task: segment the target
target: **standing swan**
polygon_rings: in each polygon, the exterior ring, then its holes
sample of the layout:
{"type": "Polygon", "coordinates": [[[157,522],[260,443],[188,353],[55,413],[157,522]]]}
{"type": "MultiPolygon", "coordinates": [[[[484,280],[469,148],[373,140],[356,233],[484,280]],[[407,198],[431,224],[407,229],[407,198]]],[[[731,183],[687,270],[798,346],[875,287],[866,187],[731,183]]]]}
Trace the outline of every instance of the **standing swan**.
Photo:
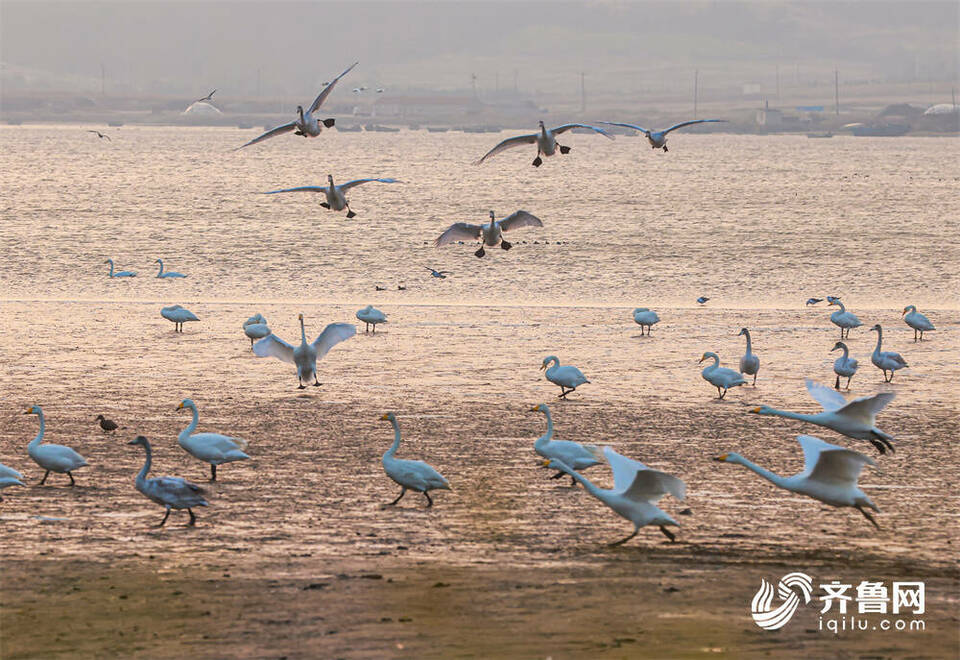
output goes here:
{"type": "Polygon", "coordinates": [[[303,314],[299,314],[298,318],[301,326],[301,344],[295,348],[272,333],[254,344],[253,351],[259,357],[271,356],[288,363],[296,365],[299,383],[298,389],[304,389],[311,378],[315,381],[314,386],[320,386],[316,373],[316,361],[324,357],[332,347],[345,340],[356,335],[356,328],[352,324],[334,323],[327,325],[323,332],[311,343],[307,343],[305,331],[303,314]]]}
{"type": "Polygon", "coordinates": [[[739,366],[739,370],[741,374],[753,375],[753,381],[752,385],[755,386],[760,364],[758,356],[752,353],[752,346],[750,334],[748,328],[742,328],[737,336],[745,336],[746,340],[746,352],[740,359],[739,366]]]}
{"type": "Polygon", "coordinates": [[[702,370],[702,378],[716,387],[718,391],[718,398],[723,400],[729,388],[743,385],[747,382],[738,372],[728,368],[719,367],[719,358],[717,354],[713,352],[705,352],[697,364],[711,358],[715,361],[702,370]]]}
{"type": "Polygon", "coordinates": [[[152,461],[152,451],[148,439],[143,436],[138,436],[128,445],[140,445],[144,447],[146,454],[145,464],[137,476],[135,483],[136,489],[153,502],[165,507],[166,511],[164,518],[156,527],[163,527],[172,509],[186,509],[191,517],[187,526],[195,526],[196,517],[191,508],[198,506],[209,506],[204,497],[204,489],[182,478],[172,477],[146,478],[150,470],[152,461]]]}
{"type": "Polygon", "coordinates": [[[386,323],[387,321],[386,315],[382,311],[375,309],[371,304],[356,312],[356,318],[365,323],[365,332],[369,332],[370,326],[372,325],[374,335],[375,333],[377,323],[386,323]]]}
{"type": "Polygon", "coordinates": [[[837,311],[833,312],[830,316],[830,320],[841,329],[841,340],[845,338],[844,331],[846,331],[846,337],[849,337],[849,329],[861,326],[862,322],[851,312],[847,312],[843,303],[838,298],[828,297],[828,306],[835,305],[841,308],[837,311]]]}
{"type": "Polygon", "coordinates": [[[797,437],[803,451],[805,467],[804,472],[788,477],[782,477],[759,466],[735,453],[725,453],[713,460],[743,465],[779,487],[789,491],[802,494],[835,507],[854,507],[879,530],[879,526],[871,514],[864,507],[880,511],[858,486],[857,482],[864,465],[875,465],[872,459],[858,452],[827,443],[817,437],[802,435],[797,437]]]}
{"type": "Polygon", "coordinates": [[[547,380],[561,387],[561,393],[558,397],[564,399],[580,385],[590,382],[579,369],[573,366],[560,366],[559,359],[555,356],[549,356],[543,359],[540,370],[545,370],[545,375],[547,380]],[[552,362],[553,366],[547,367],[552,362]]]}
{"type": "Polygon", "coordinates": [[[108,259],[105,263],[108,263],[110,266],[109,278],[124,277],[135,277],[138,273],[135,271],[114,271],[114,263],[112,259],[108,259]]]}
{"type": "Polygon", "coordinates": [[[154,262],[160,265],[158,273],[156,277],[158,278],[165,279],[185,278],[188,276],[179,272],[171,271],[164,271],[164,265],[162,259],[158,259],[154,262]]]}
{"type": "Polygon", "coordinates": [[[40,425],[38,435],[28,444],[28,452],[31,458],[47,472],[39,483],[43,485],[51,472],[66,473],[70,479],[70,485],[74,486],[75,482],[72,471],[89,465],[85,459],[71,448],[56,444],[41,444],[45,429],[45,421],[43,411],[39,405],[33,405],[24,414],[38,414],[40,425]]]}
{"type": "Polygon", "coordinates": [[[395,414],[391,412],[383,415],[380,419],[384,421],[390,421],[394,430],[395,438],[393,443],[383,456],[382,463],[386,474],[402,488],[401,494],[389,505],[396,505],[402,498],[408,489],[423,493],[428,501],[427,508],[432,507],[433,503],[428,491],[436,489],[450,489],[448,481],[435,469],[423,461],[400,459],[394,458],[401,441],[401,434],[395,414]]]}
{"type": "Polygon", "coordinates": [[[185,399],[178,406],[178,410],[189,408],[192,412],[192,421],[178,436],[178,443],[183,449],[196,458],[211,465],[211,482],[216,481],[216,469],[217,465],[251,458],[241,450],[248,448],[248,444],[245,440],[213,433],[200,433],[194,434],[198,424],[198,410],[194,402],[189,399],[185,399]]]}
{"type": "MultiPolygon", "coordinates": [[[[579,471],[601,463],[603,459],[600,449],[594,445],[584,445],[576,442],[559,440],[553,440],[554,428],[550,410],[546,404],[539,404],[531,409],[531,412],[543,412],[547,422],[547,431],[534,442],[534,448],[537,454],[547,459],[559,459],[573,469],[579,471]]],[[[550,478],[555,479],[563,477],[565,473],[561,470],[550,478]]],[[[576,480],[572,478],[572,485],[576,485],[576,480]]]]}
{"type": "Polygon", "coordinates": [[[909,366],[904,359],[899,353],[886,351],[882,351],[882,329],[880,324],[876,324],[870,329],[877,332],[877,343],[874,351],[871,356],[872,363],[883,371],[884,378],[885,382],[892,382],[893,377],[896,370],[909,366]],[[887,371],[891,374],[887,378],[887,371]]]}
{"type": "Polygon", "coordinates": [[[554,459],[543,462],[549,467],[563,471],[582,484],[588,492],[618,514],[634,524],[634,532],[624,539],[608,544],[614,546],[621,545],[636,536],[640,528],[649,525],[657,525],[662,533],[669,538],[671,542],[675,541],[675,535],[667,529],[667,525],[680,526],[675,520],[655,505],[664,495],[670,494],[683,501],[687,487],[682,480],[666,473],[648,468],[642,463],[618,454],[609,447],[604,447],[604,454],[613,472],[614,489],[601,489],[560,460],[554,459]]]}
{"type": "Polygon", "coordinates": [[[244,333],[251,341],[251,349],[255,340],[262,339],[272,333],[265,318],[259,312],[253,316],[247,319],[242,325],[244,333]]]}
{"type": "Polygon", "coordinates": [[[923,332],[936,330],[934,326],[925,315],[919,313],[914,305],[910,305],[905,307],[902,313],[905,323],[910,327],[914,329],[915,333],[914,340],[918,341],[917,335],[919,331],[919,341],[923,341],[923,332]]]}
{"type": "MultiPolygon", "coordinates": [[[[26,486],[22,481],[23,477],[19,472],[0,463],[0,490],[13,486],[26,486]]],[[[2,497],[0,497],[0,501],[4,501],[2,497]]]]}
{"type": "Polygon", "coordinates": [[[882,455],[889,449],[892,453],[894,449],[891,441],[895,438],[875,427],[875,416],[886,407],[895,397],[894,393],[886,392],[867,397],[859,397],[848,402],[842,394],[807,379],[806,386],[809,393],[823,408],[823,412],[815,414],[803,414],[775,409],[768,406],[761,406],[750,410],[751,413],[776,416],[803,421],[829,428],[848,437],[866,440],[872,443],[882,455]]]}
{"type": "Polygon", "coordinates": [[[651,311],[647,308],[636,308],[633,312],[633,318],[635,322],[641,326],[641,336],[643,336],[644,325],[647,329],[647,335],[649,335],[652,328],[652,325],[658,323],[660,320],[656,312],[651,311]]]}
{"type": "Polygon", "coordinates": [[[161,316],[166,319],[175,323],[175,332],[183,333],[183,323],[190,322],[199,321],[199,318],[193,313],[179,305],[173,305],[161,309],[161,316]]]}
{"type": "Polygon", "coordinates": [[[834,371],[837,376],[835,385],[835,389],[840,390],[840,377],[847,377],[846,389],[849,390],[851,377],[856,373],[858,366],[857,360],[849,357],[849,349],[845,343],[838,341],[831,351],[839,350],[843,350],[843,355],[835,360],[834,365],[834,371]]]}

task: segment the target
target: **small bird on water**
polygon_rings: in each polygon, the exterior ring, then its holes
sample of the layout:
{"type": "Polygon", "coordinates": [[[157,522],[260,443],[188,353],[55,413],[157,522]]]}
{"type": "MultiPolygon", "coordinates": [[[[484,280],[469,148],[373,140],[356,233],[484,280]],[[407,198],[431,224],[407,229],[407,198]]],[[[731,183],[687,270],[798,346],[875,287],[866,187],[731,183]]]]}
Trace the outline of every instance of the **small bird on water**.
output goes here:
{"type": "Polygon", "coordinates": [[[99,425],[102,430],[106,432],[111,432],[117,430],[119,427],[117,423],[109,419],[107,419],[101,414],[96,417],[94,421],[99,421],[99,425]]]}
{"type": "Polygon", "coordinates": [[[701,297],[697,298],[696,302],[702,305],[709,301],[711,299],[702,295],[701,297]]]}

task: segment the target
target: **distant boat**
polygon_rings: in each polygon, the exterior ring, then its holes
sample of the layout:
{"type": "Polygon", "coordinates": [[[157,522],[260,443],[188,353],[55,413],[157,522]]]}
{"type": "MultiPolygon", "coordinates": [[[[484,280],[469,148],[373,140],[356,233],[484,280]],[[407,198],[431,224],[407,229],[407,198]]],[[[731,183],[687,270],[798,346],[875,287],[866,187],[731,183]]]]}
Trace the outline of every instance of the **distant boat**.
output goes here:
{"type": "Polygon", "coordinates": [[[446,132],[450,130],[449,127],[427,127],[427,131],[433,133],[437,133],[446,132]]]}
{"type": "Polygon", "coordinates": [[[362,126],[358,125],[352,125],[348,126],[344,125],[340,125],[336,125],[336,130],[339,132],[362,132],[362,126]]]}
{"type": "Polygon", "coordinates": [[[372,132],[386,132],[393,133],[401,131],[399,128],[389,127],[380,125],[370,124],[365,125],[365,130],[372,132]]]}
{"type": "Polygon", "coordinates": [[[408,125],[408,130],[415,131],[420,130],[420,125],[415,123],[413,124],[408,125]]]}
{"type": "Polygon", "coordinates": [[[113,127],[122,127],[124,124],[124,122],[116,120],[108,122],[108,126],[113,127]]]}
{"type": "Polygon", "coordinates": [[[825,132],[821,133],[807,133],[807,138],[833,138],[833,134],[830,132],[825,132]]]}

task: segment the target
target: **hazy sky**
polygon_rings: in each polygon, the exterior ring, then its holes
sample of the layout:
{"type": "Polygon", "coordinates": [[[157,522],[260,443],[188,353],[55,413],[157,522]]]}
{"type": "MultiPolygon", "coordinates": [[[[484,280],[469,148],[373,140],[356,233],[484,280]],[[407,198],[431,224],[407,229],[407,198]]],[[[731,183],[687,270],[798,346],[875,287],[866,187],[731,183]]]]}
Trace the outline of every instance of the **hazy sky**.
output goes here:
{"type": "Polygon", "coordinates": [[[611,88],[630,76],[670,78],[671,72],[699,68],[705,75],[750,78],[751,72],[780,66],[829,71],[836,65],[853,75],[891,80],[956,78],[958,51],[958,2],[938,2],[676,2],[666,3],[602,1],[569,3],[461,2],[26,2],[3,0],[0,4],[0,55],[4,64],[4,85],[48,88],[69,83],[81,87],[98,84],[102,62],[112,88],[159,94],[204,92],[218,86],[224,94],[254,94],[259,70],[263,93],[312,96],[318,84],[357,60],[362,62],[350,79],[355,84],[451,89],[469,87],[470,73],[477,72],[484,88],[512,87],[515,70],[524,89],[551,89],[585,69],[595,86],[611,88]]]}

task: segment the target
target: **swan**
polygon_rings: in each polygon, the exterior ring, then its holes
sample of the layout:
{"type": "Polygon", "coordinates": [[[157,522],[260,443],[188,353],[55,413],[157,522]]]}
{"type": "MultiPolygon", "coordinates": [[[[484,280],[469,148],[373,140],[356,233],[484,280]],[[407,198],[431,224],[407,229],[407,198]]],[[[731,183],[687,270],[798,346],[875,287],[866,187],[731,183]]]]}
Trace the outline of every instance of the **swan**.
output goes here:
{"type": "Polygon", "coordinates": [[[178,272],[172,271],[164,271],[164,265],[162,259],[157,259],[155,263],[159,263],[160,268],[156,277],[159,278],[169,279],[180,278],[185,278],[188,276],[178,272]]]}
{"type": "Polygon", "coordinates": [[[251,341],[251,348],[256,340],[268,336],[271,332],[266,320],[260,313],[258,313],[244,321],[242,328],[245,334],[251,341]]]}
{"type": "Polygon", "coordinates": [[[828,297],[828,305],[835,305],[841,308],[837,311],[833,312],[830,316],[830,320],[841,329],[841,340],[845,338],[844,332],[846,329],[846,336],[849,337],[849,330],[862,325],[861,321],[851,312],[847,312],[844,305],[838,298],[828,297]]]}
{"type": "Polygon", "coordinates": [[[896,370],[909,366],[904,359],[899,353],[881,350],[882,346],[882,329],[880,324],[876,324],[870,329],[878,333],[876,346],[871,356],[872,363],[883,371],[884,378],[885,382],[892,382],[893,377],[896,370]],[[891,372],[888,379],[887,375],[887,371],[891,372]]]}
{"type": "Polygon", "coordinates": [[[536,168],[542,164],[542,156],[546,157],[553,156],[558,149],[562,155],[570,153],[570,147],[557,144],[555,136],[575,128],[584,128],[595,132],[613,140],[612,136],[603,129],[585,124],[575,123],[566,124],[550,129],[546,128],[543,121],[539,121],[539,132],[517,136],[505,139],[499,143],[473,164],[477,165],[482,164],[485,160],[505,150],[526,144],[536,144],[538,149],[537,156],[532,163],[536,168]]]}
{"type": "MultiPolygon", "coordinates": [[[[21,473],[0,463],[0,490],[16,485],[25,486],[25,485],[22,481],[23,477],[21,473]]],[[[4,501],[2,497],[0,497],[0,501],[4,501]]]]}
{"type": "Polygon", "coordinates": [[[715,119],[698,119],[679,123],[660,131],[655,131],[641,127],[637,125],[626,123],[604,122],[598,122],[603,124],[628,128],[639,131],[645,135],[650,144],[652,149],[662,149],[665,153],[669,151],[666,145],[666,137],[668,133],[685,126],[702,123],[726,122],[725,120],[715,119]]]}
{"type": "Polygon", "coordinates": [[[555,356],[549,356],[543,359],[540,370],[545,370],[545,375],[547,380],[561,387],[561,393],[558,397],[564,399],[580,385],[590,382],[578,368],[573,366],[560,366],[559,359],[555,356]],[[553,366],[547,367],[552,362],[553,366]]]}
{"type": "Polygon", "coordinates": [[[237,150],[294,130],[297,135],[305,137],[317,137],[321,132],[323,128],[332,128],[335,124],[335,120],[331,118],[320,121],[313,116],[319,109],[341,78],[351,71],[359,62],[355,62],[327,85],[318,95],[309,108],[305,112],[303,106],[297,105],[298,118],[293,121],[275,127],[237,148],[237,150]]]}
{"type": "Polygon", "coordinates": [[[307,186],[270,191],[263,194],[273,194],[293,192],[316,192],[325,194],[326,202],[319,204],[324,208],[336,211],[347,210],[346,218],[354,218],[357,214],[350,209],[349,203],[344,193],[351,188],[369,182],[394,183],[402,183],[402,181],[390,178],[367,178],[354,180],[335,186],[332,175],[328,175],[328,186],[307,186]]]}
{"type": "Polygon", "coordinates": [[[136,271],[114,271],[114,263],[112,259],[107,259],[105,263],[110,264],[109,278],[126,277],[136,277],[137,273],[136,271]]]}
{"type": "Polygon", "coordinates": [[[427,266],[424,267],[431,272],[432,277],[440,279],[446,279],[447,275],[453,274],[449,271],[437,270],[427,266]]]}
{"type": "Polygon", "coordinates": [[[357,319],[366,323],[365,332],[369,332],[369,326],[373,325],[373,332],[375,335],[376,324],[381,323],[386,323],[387,321],[386,315],[382,311],[375,309],[372,305],[368,305],[364,308],[357,311],[356,316],[357,319]]]}
{"type": "Polygon", "coordinates": [[[858,365],[857,360],[849,357],[849,349],[845,343],[838,341],[830,351],[843,350],[843,355],[834,361],[834,371],[837,376],[835,385],[835,389],[840,390],[840,377],[847,377],[846,389],[849,391],[850,381],[857,371],[858,365]]]}
{"type": "Polygon", "coordinates": [[[111,432],[119,428],[118,424],[112,420],[106,418],[101,414],[95,418],[95,421],[98,421],[101,429],[105,432],[111,432]]]}
{"type": "Polygon", "coordinates": [[[711,299],[705,296],[701,296],[696,299],[697,304],[703,305],[711,299]]]}
{"type": "Polygon", "coordinates": [[[497,222],[495,218],[495,213],[491,210],[489,214],[489,222],[480,225],[463,222],[455,223],[442,233],[434,242],[434,247],[439,247],[459,241],[481,241],[481,245],[474,255],[481,259],[485,254],[484,246],[495,247],[499,244],[504,251],[512,248],[512,244],[502,239],[502,233],[523,227],[542,227],[543,223],[539,218],[523,210],[518,210],[497,222]]]}
{"type": "Polygon", "coordinates": [[[756,380],[760,365],[759,359],[757,355],[752,353],[752,346],[750,334],[748,328],[742,328],[737,336],[745,336],[746,340],[746,352],[740,359],[739,366],[739,370],[741,374],[753,375],[753,384],[755,387],[756,380]]]}
{"type": "Polygon", "coordinates": [[[166,319],[175,323],[175,332],[183,332],[183,326],[184,322],[200,321],[193,313],[179,305],[172,306],[161,308],[161,316],[166,319]]]}
{"type": "Polygon", "coordinates": [[[190,516],[188,526],[194,526],[197,518],[192,511],[193,507],[209,505],[204,498],[205,491],[199,486],[179,477],[169,477],[147,478],[152,462],[152,452],[150,444],[146,437],[138,436],[128,445],[140,445],[144,447],[146,454],[145,464],[136,477],[135,484],[137,490],[150,500],[165,507],[166,511],[165,515],[157,527],[161,527],[165,524],[170,513],[171,509],[186,509],[190,516]]]}
{"type": "Polygon", "coordinates": [[[808,306],[812,305],[816,305],[818,303],[823,301],[823,299],[817,298],[810,298],[804,303],[808,306]]]}
{"type": "Polygon", "coordinates": [[[402,488],[400,495],[389,504],[394,506],[400,501],[408,489],[424,494],[428,502],[427,507],[433,506],[433,502],[429,495],[429,490],[442,489],[450,490],[449,482],[435,469],[423,461],[400,459],[394,458],[401,441],[401,435],[396,416],[393,412],[382,415],[380,419],[384,421],[390,421],[393,427],[395,437],[393,443],[383,456],[382,463],[386,474],[402,488]]]}
{"type": "Polygon", "coordinates": [[[926,316],[918,312],[916,306],[912,305],[908,305],[904,309],[902,313],[905,323],[915,331],[915,343],[918,339],[917,334],[919,331],[919,341],[923,341],[923,332],[936,330],[934,326],[926,316]]]}
{"type": "Polygon", "coordinates": [[[41,444],[45,429],[45,420],[43,412],[39,405],[33,405],[23,414],[33,414],[38,415],[40,424],[38,435],[28,444],[28,453],[35,462],[47,471],[39,484],[43,485],[51,472],[67,474],[70,479],[70,485],[74,487],[75,483],[72,471],[89,465],[85,459],[72,448],[56,444],[41,444]]]}
{"type": "Polygon", "coordinates": [[[710,358],[714,360],[713,364],[708,366],[702,370],[702,378],[718,388],[718,398],[723,400],[729,388],[744,385],[746,382],[740,373],[731,369],[720,367],[719,357],[716,353],[710,352],[705,352],[697,364],[699,364],[710,358]]]}
{"type": "Polygon", "coordinates": [[[249,444],[244,440],[214,433],[194,433],[198,424],[198,410],[196,405],[191,399],[184,399],[178,406],[177,410],[188,409],[192,410],[192,421],[178,436],[178,443],[185,451],[201,461],[209,463],[211,467],[211,482],[216,480],[216,469],[217,465],[251,458],[243,451],[249,444]]]}
{"type": "Polygon", "coordinates": [[[652,325],[658,323],[660,320],[656,312],[651,311],[647,308],[636,308],[633,312],[633,318],[635,322],[641,326],[641,336],[643,336],[643,329],[645,325],[647,329],[647,335],[649,335],[652,328],[652,325]]]}
{"type": "Polygon", "coordinates": [[[879,525],[865,507],[880,511],[858,486],[857,482],[864,465],[875,465],[874,460],[858,452],[825,442],[813,436],[801,435],[797,437],[804,455],[804,471],[789,477],[783,477],[761,467],[735,453],[724,453],[714,460],[743,465],[780,488],[807,496],[834,507],[854,507],[879,530],[879,525]]]}
{"type": "Polygon", "coordinates": [[[750,410],[751,413],[776,416],[803,421],[825,427],[851,438],[867,440],[883,455],[887,449],[894,453],[894,446],[890,443],[895,438],[875,427],[875,416],[886,407],[895,397],[894,393],[886,392],[847,401],[843,395],[807,378],[806,387],[809,393],[823,408],[823,412],[812,414],[803,414],[775,409],[768,406],[761,406],[750,410]]]}
{"type": "Polygon", "coordinates": [[[675,535],[667,529],[667,525],[679,526],[676,520],[655,505],[664,495],[669,494],[682,501],[686,493],[686,485],[682,480],[659,470],[650,469],[642,463],[621,455],[609,447],[604,447],[604,455],[612,470],[614,482],[614,489],[603,489],[596,486],[561,460],[555,458],[543,462],[548,467],[561,470],[583,485],[588,492],[618,514],[634,524],[634,532],[624,539],[608,544],[614,546],[621,545],[636,536],[640,528],[649,525],[657,525],[662,533],[669,538],[671,542],[675,541],[675,535]]]}
{"type": "MultiPolygon", "coordinates": [[[[603,459],[601,451],[596,445],[586,445],[571,441],[553,440],[554,428],[551,414],[547,404],[539,404],[531,408],[530,412],[541,412],[545,415],[547,424],[547,432],[533,443],[535,452],[546,459],[559,459],[573,469],[579,471],[601,463],[603,459]]],[[[550,478],[557,479],[564,476],[565,471],[559,471],[550,478]]],[[[572,478],[572,485],[576,485],[576,480],[572,478]]]]}
{"type": "Polygon", "coordinates": [[[301,344],[295,348],[272,333],[254,344],[253,351],[259,357],[274,357],[288,363],[296,365],[299,383],[298,389],[305,389],[304,381],[309,383],[310,378],[314,378],[314,386],[320,386],[316,373],[316,361],[324,357],[332,347],[356,334],[356,328],[352,324],[340,323],[330,323],[312,343],[307,343],[305,332],[303,314],[298,314],[301,327],[301,344]]]}

